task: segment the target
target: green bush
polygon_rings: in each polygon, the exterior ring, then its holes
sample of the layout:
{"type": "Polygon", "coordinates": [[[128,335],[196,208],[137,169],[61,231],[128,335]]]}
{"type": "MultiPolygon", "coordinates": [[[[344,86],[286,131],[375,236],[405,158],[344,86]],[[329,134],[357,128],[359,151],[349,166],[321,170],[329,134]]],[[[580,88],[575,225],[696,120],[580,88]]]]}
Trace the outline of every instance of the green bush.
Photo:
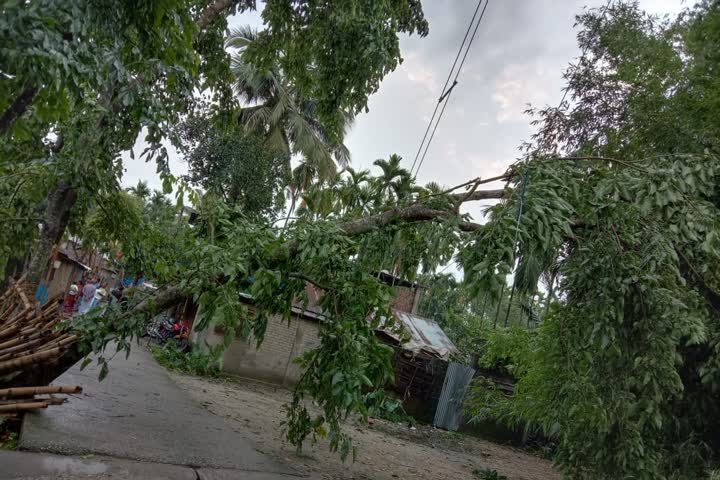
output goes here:
{"type": "Polygon", "coordinates": [[[367,415],[383,419],[397,423],[405,423],[411,425],[415,425],[416,421],[413,417],[406,413],[400,401],[387,395],[385,390],[380,389],[368,393],[364,395],[364,402],[367,409],[367,415]]]}
{"type": "Polygon", "coordinates": [[[173,340],[164,345],[152,348],[152,353],[157,362],[168,369],[193,375],[217,377],[220,375],[223,349],[223,345],[208,346],[207,351],[203,351],[198,345],[194,344],[190,352],[183,352],[173,340]]]}
{"type": "Polygon", "coordinates": [[[472,471],[476,477],[482,480],[507,480],[507,477],[498,473],[495,469],[476,469],[472,471]]]}

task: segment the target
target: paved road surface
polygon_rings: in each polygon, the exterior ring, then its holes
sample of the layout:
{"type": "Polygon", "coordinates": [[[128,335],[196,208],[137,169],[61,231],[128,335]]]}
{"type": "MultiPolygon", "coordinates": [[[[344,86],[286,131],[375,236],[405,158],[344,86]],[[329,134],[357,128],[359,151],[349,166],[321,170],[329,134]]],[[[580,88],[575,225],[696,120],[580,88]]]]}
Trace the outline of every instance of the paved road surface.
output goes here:
{"type": "Polygon", "coordinates": [[[254,472],[265,474],[262,478],[288,478],[287,475],[297,475],[289,466],[281,464],[259,452],[240,432],[231,430],[220,417],[216,417],[197,405],[175,385],[163,368],[159,366],[145,348],[134,345],[129,358],[120,353],[110,364],[110,372],[104,381],[98,382],[98,369],[94,362],[81,372],[77,365],[56,380],[55,384],[79,384],[83,386],[83,393],[73,397],[65,404],[25,416],[20,442],[20,450],[80,456],[91,454],[136,461],[185,466],[214,473],[206,478],[254,478],[246,475],[235,476],[235,474],[254,472]]]}

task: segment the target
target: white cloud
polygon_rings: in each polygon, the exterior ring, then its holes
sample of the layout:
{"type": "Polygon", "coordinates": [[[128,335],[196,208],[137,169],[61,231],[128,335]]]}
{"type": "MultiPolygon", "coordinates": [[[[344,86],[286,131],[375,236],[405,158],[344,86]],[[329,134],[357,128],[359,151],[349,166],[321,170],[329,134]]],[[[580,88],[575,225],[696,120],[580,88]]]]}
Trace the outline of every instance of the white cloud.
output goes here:
{"type": "Polygon", "coordinates": [[[496,119],[499,124],[517,122],[528,123],[528,116],[523,112],[528,108],[528,104],[540,106],[550,103],[556,95],[560,70],[556,68],[549,68],[547,64],[539,61],[529,63],[506,65],[496,79],[492,98],[498,107],[496,119]]]}
{"type": "Polygon", "coordinates": [[[422,89],[424,93],[432,97],[440,95],[440,87],[437,81],[435,72],[428,64],[423,62],[421,57],[415,52],[411,52],[405,57],[405,61],[401,65],[400,70],[405,73],[407,79],[412,86],[416,86],[422,89]]]}

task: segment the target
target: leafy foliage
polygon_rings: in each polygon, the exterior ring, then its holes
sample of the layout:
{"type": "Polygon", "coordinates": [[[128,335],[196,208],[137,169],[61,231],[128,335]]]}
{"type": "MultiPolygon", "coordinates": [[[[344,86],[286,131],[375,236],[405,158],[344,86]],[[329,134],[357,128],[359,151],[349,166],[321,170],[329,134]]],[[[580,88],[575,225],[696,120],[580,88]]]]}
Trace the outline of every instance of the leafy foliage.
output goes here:
{"type": "Polygon", "coordinates": [[[282,151],[268,149],[262,137],[254,133],[245,134],[242,130],[214,125],[210,118],[203,116],[194,116],[185,121],[179,128],[189,169],[188,181],[221,196],[224,202],[232,206],[237,206],[249,216],[258,215],[272,216],[276,212],[284,207],[284,193],[289,180],[289,154],[282,151]]]}
{"type": "Polygon", "coordinates": [[[248,27],[232,30],[226,44],[231,48],[236,49],[231,56],[231,71],[234,76],[234,89],[241,102],[250,104],[242,107],[239,112],[239,122],[248,130],[264,137],[268,149],[291,155],[297,155],[321,177],[336,171],[335,163],[344,166],[349,163],[350,153],[342,143],[346,129],[352,124],[353,116],[345,111],[339,112],[341,121],[334,136],[319,119],[316,99],[303,95],[301,91],[282,67],[275,63],[266,69],[260,68],[248,58],[254,42],[258,41],[258,33],[248,27]]]}
{"type": "MultiPolygon", "coordinates": [[[[219,3],[206,0],[179,0],[137,3],[124,1],[86,0],[69,5],[53,2],[24,3],[15,1],[3,3],[0,25],[0,68],[5,74],[0,80],[0,108],[3,112],[0,128],[0,189],[10,193],[11,204],[0,211],[16,223],[3,234],[8,240],[3,246],[21,238],[25,247],[38,237],[36,212],[27,216],[28,205],[34,206],[44,194],[49,200],[61,184],[75,200],[64,205],[69,214],[41,220],[58,228],[42,230],[31,265],[30,277],[38,279],[59,229],[61,235],[68,223],[77,228],[98,202],[116,194],[123,169],[120,153],[130,148],[142,133],[148,146],[143,155],[156,162],[164,193],[170,193],[177,179],[169,172],[167,144],[179,144],[173,129],[195,105],[197,91],[227,112],[238,105],[231,92],[230,60],[223,39],[227,24],[224,16],[256,7],[253,1],[219,3]],[[15,176],[29,165],[41,167],[31,184],[15,176]]],[[[292,40],[274,26],[261,34],[266,45],[255,49],[257,57],[277,56],[295,59],[282,70],[289,84],[302,84],[305,90],[328,91],[339,82],[350,84],[332,97],[343,104],[341,97],[352,91],[355,103],[362,101],[377,88],[361,88],[349,78],[341,78],[347,71],[308,78],[307,70],[315,68],[315,59],[297,54],[292,40]]],[[[412,31],[412,21],[422,21],[419,5],[409,8],[398,4],[388,10],[395,21],[374,33],[365,31],[363,39],[395,37],[399,31],[412,31]]],[[[397,63],[398,48],[390,48],[388,56],[373,56],[363,71],[377,82],[397,63]]],[[[312,34],[313,49],[326,45],[330,58],[337,58],[332,52],[342,48],[343,55],[359,56],[368,44],[338,44],[312,34]]],[[[315,16],[308,18],[292,16],[283,28],[296,24],[315,32],[331,29],[337,17],[315,16]]],[[[362,21],[375,10],[364,10],[354,21],[362,21]]],[[[283,2],[269,2],[264,10],[276,9],[283,2]]],[[[325,118],[334,117],[326,102],[325,118]]],[[[335,138],[339,135],[340,124],[335,124],[335,138]]],[[[4,252],[0,262],[5,263],[8,253],[4,252]]]]}
{"type": "Polygon", "coordinates": [[[368,416],[378,417],[393,422],[407,424],[412,426],[416,423],[415,419],[406,412],[403,407],[401,402],[397,399],[393,398],[387,394],[386,390],[382,389],[378,389],[364,394],[364,401],[367,408],[367,412],[368,416]]]}
{"type": "Polygon", "coordinates": [[[3,416],[0,419],[0,450],[4,449],[13,450],[17,448],[19,437],[20,420],[3,416]]]}
{"type": "Polygon", "coordinates": [[[179,348],[176,342],[171,341],[161,346],[157,346],[153,347],[152,352],[153,356],[160,364],[166,368],[197,376],[203,376],[218,377],[220,374],[220,364],[223,351],[221,345],[209,347],[206,352],[197,345],[193,345],[191,352],[185,352],[179,348]]]}
{"type": "MultiPolygon", "coordinates": [[[[719,444],[713,432],[720,417],[712,398],[716,391],[718,299],[719,285],[715,273],[719,267],[718,139],[713,120],[720,112],[698,100],[716,89],[716,81],[706,76],[709,50],[697,49],[695,32],[716,24],[719,12],[716,3],[704,2],[670,25],[643,14],[636,5],[616,4],[603,11],[590,11],[578,17],[583,29],[578,38],[586,53],[567,72],[570,105],[537,111],[539,132],[528,148],[528,159],[515,167],[530,177],[519,222],[515,216],[520,200],[517,196],[492,208],[492,219],[477,235],[474,246],[461,252],[467,280],[478,289],[498,294],[516,259],[519,291],[531,290],[544,270],[556,270],[559,303],[534,333],[515,331],[489,338],[486,355],[502,361],[518,378],[514,396],[506,401],[491,392],[479,397],[497,416],[516,423],[526,423],[559,440],[556,461],[569,478],[699,478],[719,444]]],[[[515,179],[516,191],[520,191],[521,177],[515,179]]]]}
{"type": "Polygon", "coordinates": [[[367,97],[378,90],[380,80],[388,73],[394,70],[401,60],[397,32],[427,34],[428,28],[419,0],[394,0],[380,3],[351,0],[329,3],[300,3],[287,0],[268,1],[262,15],[268,28],[258,34],[258,39],[248,47],[248,60],[263,71],[269,71],[273,65],[279,65],[304,98],[316,99],[318,119],[327,127],[332,139],[338,139],[345,122],[342,112],[356,113],[367,107],[367,97]],[[332,44],[332,49],[324,48],[332,44]]]}

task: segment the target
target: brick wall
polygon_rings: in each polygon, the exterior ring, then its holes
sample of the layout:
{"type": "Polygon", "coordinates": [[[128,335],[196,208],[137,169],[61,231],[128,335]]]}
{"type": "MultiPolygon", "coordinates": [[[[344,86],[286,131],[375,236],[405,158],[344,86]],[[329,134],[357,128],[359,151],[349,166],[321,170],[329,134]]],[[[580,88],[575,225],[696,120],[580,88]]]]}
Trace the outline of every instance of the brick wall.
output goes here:
{"type": "MultiPolygon", "coordinates": [[[[270,316],[268,320],[267,328],[263,342],[258,349],[254,339],[237,337],[225,351],[224,355],[223,370],[247,377],[280,384],[287,385],[297,383],[302,373],[300,367],[292,361],[302,354],[316,347],[320,342],[317,321],[293,316],[289,323],[278,316],[270,316]]],[[[393,308],[413,313],[416,301],[416,289],[407,287],[395,286],[395,294],[390,303],[393,308]]],[[[223,330],[219,329],[212,332],[200,334],[197,340],[202,344],[205,340],[211,345],[223,343],[223,330]]]]}
{"type": "MultiPolygon", "coordinates": [[[[298,381],[302,372],[292,360],[303,353],[313,348],[319,344],[318,330],[318,322],[296,317],[292,318],[289,323],[278,316],[270,316],[268,320],[266,333],[262,344],[257,349],[255,339],[251,337],[246,340],[238,336],[224,352],[223,370],[248,377],[279,384],[288,385],[298,381]]],[[[223,330],[217,330],[207,335],[206,340],[211,345],[220,344],[223,340],[223,330]]]]}
{"type": "Polygon", "coordinates": [[[417,304],[422,293],[422,287],[414,287],[394,286],[395,293],[390,302],[390,306],[398,310],[410,313],[416,313],[417,304]]]}

